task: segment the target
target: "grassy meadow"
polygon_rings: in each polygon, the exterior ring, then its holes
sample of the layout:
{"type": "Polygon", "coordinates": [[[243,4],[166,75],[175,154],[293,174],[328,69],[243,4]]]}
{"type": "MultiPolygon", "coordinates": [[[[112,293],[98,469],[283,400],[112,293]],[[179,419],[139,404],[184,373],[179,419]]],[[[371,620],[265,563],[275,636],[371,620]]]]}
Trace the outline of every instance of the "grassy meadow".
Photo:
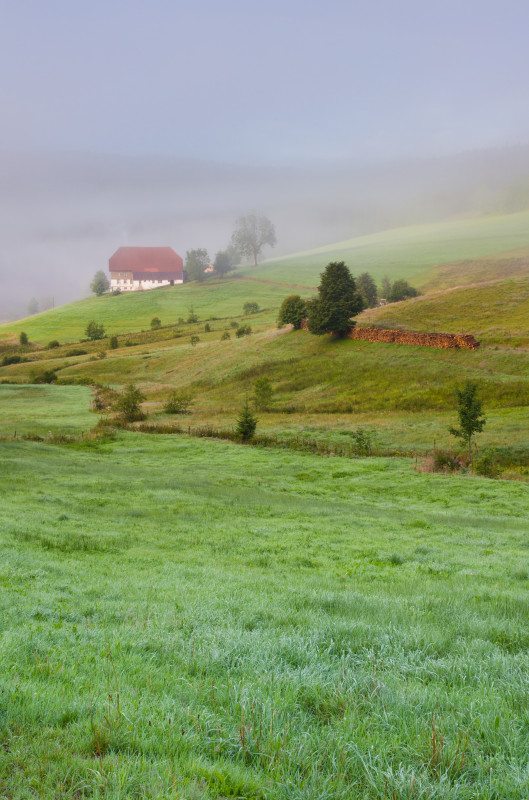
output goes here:
{"type": "Polygon", "coordinates": [[[18,800],[30,798],[279,798],[526,798],[529,790],[526,765],[529,742],[527,604],[528,560],[527,493],[522,483],[418,474],[407,459],[348,459],[269,451],[195,439],[122,433],[115,439],[56,446],[36,442],[0,441],[2,628],[0,694],[0,784],[3,796],[18,800]]]}
{"type": "Polygon", "coordinates": [[[142,293],[86,299],[0,328],[0,358],[21,355],[23,362],[0,367],[0,659],[0,798],[94,800],[173,797],[182,800],[525,800],[529,794],[529,633],[528,409],[529,405],[529,217],[528,213],[390,231],[242,271],[228,279],[142,293]],[[319,337],[275,327],[279,304],[292,291],[310,296],[327,261],[344,258],[353,271],[409,279],[429,292],[413,300],[362,313],[358,324],[475,334],[483,346],[477,351],[431,349],[319,337]],[[428,465],[433,447],[454,449],[455,390],[466,378],[478,382],[487,420],[478,447],[494,446],[506,480],[431,473],[428,465]],[[144,391],[148,424],[178,428],[178,435],[155,435],[100,426],[91,406],[96,383],[119,389],[132,381],[144,391]],[[198,436],[201,428],[232,429],[242,404],[262,375],[271,379],[274,400],[259,416],[258,430],[275,446],[252,447],[198,436]],[[163,404],[174,388],[190,392],[194,404],[187,415],[166,415],[163,404]],[[345,457],[360,431],[371,440],[374,457],[345,457]],[[81,341],[91,318],[105,325],[108,337],[94,343],[81,341]],[[243,316],[246,301],[259,302],[258,314],[243,316]],[[251,325],[251,336],[235,337],[235,325],[251,325]],[[37,384],[52,369],[59,383],[37,384]],[[19,331],[28,332],[30,345],[18,346],[19,331]],[[162,329],[150,330],[152,317],[161,317],[162,329]],[[200,321],[186,323],[191,306],[200,321]]]}

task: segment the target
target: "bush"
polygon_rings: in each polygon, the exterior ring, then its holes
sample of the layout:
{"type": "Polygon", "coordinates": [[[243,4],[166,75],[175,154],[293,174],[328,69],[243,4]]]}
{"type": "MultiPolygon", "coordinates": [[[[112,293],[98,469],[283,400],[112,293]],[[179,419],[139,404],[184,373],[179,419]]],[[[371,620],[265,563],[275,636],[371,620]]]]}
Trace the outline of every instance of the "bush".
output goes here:
{"type": "Polygon", "coordinates": [[[401,279],[394,282],[391,287],[387,299],[389,303],[400,302],[400,301],[418,296],[420,292],[409,284],[406,280],[401,279]]]}
{"type": "Polygon", "coordinates": [[[231,338],[229,331],[224,331],[221,337],[221,341],[228,340],[232,339],[231,338]]]}
{"type": "Polygon", "coordinates": [[[130,340],[126,340],[125,342],[125,346],[128,347],[134,346],[135,343],[130,340]]]}
{"type": "Polygon", "coordinates": [[[187,392],[175,390],[170,395],[164,407],[165,413],[172,414],[184,414],[188,413],[193,402],[193,398],[191,394],[187,392]]]}
{"type": "Polygon", "coordinates": [[[251,334],[252,330],[250,325],[241,325],[236,329],[235,334],[237,338],[241,338],[242,336],[249,335],[251,334]]]}
{"type": "Polygon", "coordinates": [[[54,349],[60,347],[60,343],[59,341],[55,339],[56,340],[52,340],[46,345],[46,349],[54,349]]]}
{"type": "Polygon", "coordinates": [[[185,324],[185,321],[183,317],[179,317],[178,320],[178,324],[181,325],[185,324]]]}
{"type": "Polygon", "coordinates": [[[56,383],[58,378],[56,372],[52,370],[48,370],[37,374],[32,377],[32,382],[36,384],[51,384],[56,383]]]}
{"type": "Polygon", "coordinates": [[[197,323],[198,321],[198,316],[194,311],[193,307],[192,305],[189,309],[187,323],[197,323]]]}
{"type": "Polygon", "coordinates": [[[433,457],[433,472],[456,472],[460,470],[463,465],[461,459],[451,452],[440,449],[434,452],[433,457]]]}
{"type": "Polygon", "coordinates": [[[204,327],[204,330],[206,333],[211,331],[211,327],[209,323],[206,323],[204,327]]]}
{"type": "Polygon", "coordinates": [[[246,442],[251,440],[254,436],[258,420],[251,410],[248,399],[247,399],[236,421],[236,426],[235,433],[241,440],[246,442]]]}
{"type": "Polygon", "coordinates": [[[245,315],[254,314],[259,312],[259,306],[257,302],[245,302],[243,308],[243,312],[245,315]]]}
{"type": "Polygon", "coordinates": [[[27,361],[27,359],[23,359],[20,355],[15,355],[7,356],[7,355],[3,358],[1,366],[7,366],[12,364],[16,364],[27,361]]]}
{"type": "Polygon", "coordinates": [[[353,439],[355,452],[360,456],[370,456],[373,448],[374,432],[361,427],[354,431],[353,431],[351,435],[353,439]]]}
{"type": "Polygon", "coordinates": [[[307,315],[307,310],[306,303],[299,295],[293,294],[284,299],[280,307],[278,318],[278,327],[281,327],[287,324],[292,324],[295,329],[299,329],[302,321],[307,315]]]}
{"type": "Polygon", "coordinates": [[[150,324],[151,330],[156,330],[161,328],[162,324],[160,318],[155,316],[151,320],[150,324]]]}
{"type": "Polygon", "coordinates": [[[190,342],[193,347],[194,347],[198,344],[200,340],[198,336],[199,335],[192,335],[190,338],[190,342]]]}
{"type": "Polygon", "coordinates": [[[112,336],[109,341],[109,345],[110,349],[117,349],[119,348],[119,344],[117,336],[112,336]]]}
{"type": "Polygon", "coordinates": [[[27,333],[26,333],[22,331],[19,335],[19,341],[20,345],[26,346],[29,342],[28,338],[27,333]]]}
{"type": "Polygon", "coordinates": [[[133,384],[129,384],[121,395],[120,395],[115,403],[114,408],[118,411],[125,422],[131,422],[143,420],[146,416],[141,409],[141,404],[145,399],[143,393],[133,384]]]}
{"type": "Polygon", "coordinates": [[[105,329],[103,325],[96,322],[97,321],[91,320],[87,325],[85,331],[85,335],[87,339],[93,341],[103,339],[105,334],[105,329]]]}
{"type": "Polygon", "coordinates": [[[233,320],[230,322],[230,326],[232,329],[236,329],[239,327],[239,323],[237,321],[233,320]]]}
{"type": "Polygon", "coordinates": [[[121,289],[117,288],[113,290],[112,293],[113,296],[117,296],[121,294],[121,289]]]}
{"type": "Polygon", "coordinates": [[[481,454],[476,458],[475,458],[473,463],[474,471],[479,475],[490,478],[497,478],[500,473],[497,455],[494,448],[490,447],[491,448],[485,448],[481,454]]]}
{"type": "Polygon", "coordinates": [[[75,348],[66,352],[65,354],[67,357],[85,355],[87,354],[87,351],[83,349],[79,348],[75,348]]]}

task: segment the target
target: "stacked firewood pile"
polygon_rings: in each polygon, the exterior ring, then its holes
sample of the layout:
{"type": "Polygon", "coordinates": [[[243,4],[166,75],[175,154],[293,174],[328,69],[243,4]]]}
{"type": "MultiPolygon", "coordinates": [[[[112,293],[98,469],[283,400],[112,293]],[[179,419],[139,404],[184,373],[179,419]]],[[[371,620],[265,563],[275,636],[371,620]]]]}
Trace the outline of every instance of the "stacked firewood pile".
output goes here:
{"type": "Polygon", "coordinates": [[[427,347],[468,349],[474,350],[478,348],[480,343],[471,334],[425,333],[405,330],[385,329],[373,327],[355,327],[349,331],[346,338],[361,339],[376,342],[386,342],[427,347]]]}
{"type": "MultiPolygon", "coordinates": [[[[374,342],[395,343],[409,345],[450,349],[467,349],[474,350],[479,348],[480,344],[473,335],[467,334],[425,333],[405,330],[387,329],[372,327],[354,327],[349,332],[346,338],[366,340],[374,342]]],[[[308,320],[304,319],[301,325],[301,329],[308,330],[308,320]]]]}

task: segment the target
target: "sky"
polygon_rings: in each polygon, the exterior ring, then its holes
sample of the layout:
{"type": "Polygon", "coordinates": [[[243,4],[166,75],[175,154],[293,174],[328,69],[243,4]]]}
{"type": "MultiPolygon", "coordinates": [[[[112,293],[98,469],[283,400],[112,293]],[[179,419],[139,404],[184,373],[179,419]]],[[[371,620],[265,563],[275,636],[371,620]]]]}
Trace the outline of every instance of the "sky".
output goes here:
{"type": "Polygon", "coordinates": [[[58,303],[86,295],[94,272],[107,269],[109,256],[121,245],[170,245],[184,257],[188,249],[207,247],[211,257],[228,244],[236,218],[251,211],[269,216],[276,225],[278,244],[273,256],[306,249],[390,226],[497,208],[529,191],[529,1],[521,0],[301,0],[76,0],[0,0],[0,109],[0,320],[23,315],[30,297],[53,296],[58,303]]]}
{"type": "Polygon", "coordinates": [[[529,5],[525,0],[288,0],[223,0],[22,0],[3,0],[0,51],[2,125],[0,143],[6,149],[36,148],[131,155],[169,155],[245,163],[319,159],[391,157],[414,154],[434,155],[469,149],[516,143],[529,139],[528,49],[529,5]]]}

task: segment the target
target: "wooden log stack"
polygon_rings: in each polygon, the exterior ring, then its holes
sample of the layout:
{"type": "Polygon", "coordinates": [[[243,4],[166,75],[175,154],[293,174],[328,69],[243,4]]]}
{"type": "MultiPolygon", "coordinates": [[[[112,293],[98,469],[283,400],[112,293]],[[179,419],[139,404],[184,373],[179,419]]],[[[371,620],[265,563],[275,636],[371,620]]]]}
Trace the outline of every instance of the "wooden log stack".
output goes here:
{"type": "MultiPolygon", "coordinates": [[[[394,329],[388,329],[373,327],[355,327],[348,332],[345,338],[364,340],[375,342],[393,343],[416,346],[450,349],[466,349],[475,350],[479,348],[480,344],[473,335],[465,334],[431,333],[394,329]]],[[[302,320],[301,329],[308,330],[307,320],[302,320]]]]}

